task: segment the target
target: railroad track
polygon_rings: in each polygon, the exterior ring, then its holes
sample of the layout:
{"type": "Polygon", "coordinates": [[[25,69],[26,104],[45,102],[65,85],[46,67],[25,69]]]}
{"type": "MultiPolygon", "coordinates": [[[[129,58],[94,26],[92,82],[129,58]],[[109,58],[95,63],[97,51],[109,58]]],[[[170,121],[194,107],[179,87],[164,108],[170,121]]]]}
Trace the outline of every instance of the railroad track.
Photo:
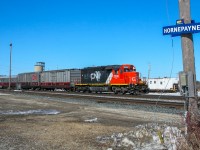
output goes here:
{"type": "MultiPolygon", "coordinates": [[[[180,109],[184,109],[184,103],[185,103],[184,99],[180,96],[170,96],[162,95],[164,96],[156,95],[137,95],[139,96],[131,95],[119,95],[104,93],[100,94],[92,93],[83,93],[63,92],[37,91],[23,91],[22,93],[33,95],[40,95],[50,97],[64,98],[81,99],[85,100],[84,99],[96,101],[98,103],[116,103],[132,105],[142,104],[143,105],[149,105],[166,107],[180,109]]],[[[16,94],[16,91],[5,91],[4,89],[4,92],[15,92],[16,94]]]]}

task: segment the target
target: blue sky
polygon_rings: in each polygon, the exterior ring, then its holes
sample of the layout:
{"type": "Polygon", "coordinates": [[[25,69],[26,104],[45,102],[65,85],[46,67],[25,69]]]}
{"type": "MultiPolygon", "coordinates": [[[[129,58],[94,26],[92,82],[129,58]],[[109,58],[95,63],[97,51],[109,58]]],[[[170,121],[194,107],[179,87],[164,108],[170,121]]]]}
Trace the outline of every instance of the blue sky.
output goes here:
{"type": "MultiPolygon", "coordinates": [[[[12,74],[16,74],[24,72],[33,72],[35,63],[41,61],[46,63],[46,70],[62,69],[69,68],[81,68],[90,66],[94,66],[118,64],[125,64],[127,63],[134,64],[143,77],[147,77],[149,65],[151,66],[150,77],[162,77],[169,76],[173,67],[172,77],[177,77],[178,72],[183,70],[180,37],[173,37],[173,46],[171,36],[162,36],[162,26],[174,25],[179,16],[178,0],[161,0],[155,1],[143,0],[141,1],[131,0],[43,0],[0,0],[0,74],[9,75],[9,43],[13,42],[12,74]]],[[[195,61],[197,78],[200,81],[200,34],[194,34],[195,61]]],[[[191,0],[191,16],[196,22],[200,22],[200,17],[199,12],[200,4],[200,0],[191,0]]]]}

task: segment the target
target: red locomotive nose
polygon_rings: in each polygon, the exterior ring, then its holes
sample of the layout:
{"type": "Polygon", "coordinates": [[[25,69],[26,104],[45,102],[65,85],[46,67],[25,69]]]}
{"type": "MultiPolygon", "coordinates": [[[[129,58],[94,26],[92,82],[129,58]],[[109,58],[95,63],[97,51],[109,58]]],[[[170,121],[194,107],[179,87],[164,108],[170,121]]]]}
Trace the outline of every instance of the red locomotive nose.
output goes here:
{"type": "Polygon", "coordinates": [[[124,74],[126,74],[125,77],[126,75],[125,80],[128,85],[129,84],[138,84],[139,78],[139,73],[137,72],[131,72],[127,73],[124,74]],[[128,77],[128,81],[127,79],[128,77]]]}

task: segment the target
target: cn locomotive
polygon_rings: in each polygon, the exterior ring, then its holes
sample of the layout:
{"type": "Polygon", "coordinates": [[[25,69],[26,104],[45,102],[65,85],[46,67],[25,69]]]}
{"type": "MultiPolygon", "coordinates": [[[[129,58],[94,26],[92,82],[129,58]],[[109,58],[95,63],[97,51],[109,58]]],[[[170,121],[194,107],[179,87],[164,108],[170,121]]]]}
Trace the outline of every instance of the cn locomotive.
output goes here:
{"type": "MultiPolygon", "coordinates": [[[[95,93],[102,92],[114,92],[115,94],[119,93],[123,94],[128,93],[133,94],[144,93],[148,93],[149,89],[146,83],[140,79],[139,74],[134,66],[130,64],[124,64],[122,65],[112,65],[92,67],[88,67],[81,69],[70,69],[56,70],[37,72],[22,73],[18,74],[15,80],[17,82],[12,82],[12,87],[15,87],[19,89],[47,90],[63,89],[67,91],[84,92],[97,92],[95,93]]],[[[8,87],[8,81],[7,83],[0,79],[0,88],[4,88],[8,87]]]]}
{"type": "Polygon", "coordinates": [[[141,93],[147,93],[148,91],[148,87],[146,83],[141,80],[139,76],[139,72],[136,72],[136,68],[132,65],[128,64],[123,64],[125,65],[112,65],[108,66],[90,67],[85,68],[81,70],[81,83],[75,85],[76,91],[100,92],[106,92],[111,91],[115,93],[115,94],[120,93],[124,94],[126,93],[135,94],[143,92],[141,93]]]}

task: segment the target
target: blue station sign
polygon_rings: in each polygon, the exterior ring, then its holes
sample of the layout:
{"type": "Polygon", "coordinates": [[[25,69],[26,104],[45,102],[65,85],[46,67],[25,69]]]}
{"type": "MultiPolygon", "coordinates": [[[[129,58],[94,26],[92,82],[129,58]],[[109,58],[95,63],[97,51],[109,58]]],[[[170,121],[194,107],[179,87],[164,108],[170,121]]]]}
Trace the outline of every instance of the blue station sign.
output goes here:
{"type": "Polygon", "coordinates": [[[182,23],[184,24],[178,24],[173,26],[169,26],[163,27],[163,35],[179,36],[182,34],[192,33],[196,33],[200,32],[200,23],[196,23],[186,24],[182,23]]]}

